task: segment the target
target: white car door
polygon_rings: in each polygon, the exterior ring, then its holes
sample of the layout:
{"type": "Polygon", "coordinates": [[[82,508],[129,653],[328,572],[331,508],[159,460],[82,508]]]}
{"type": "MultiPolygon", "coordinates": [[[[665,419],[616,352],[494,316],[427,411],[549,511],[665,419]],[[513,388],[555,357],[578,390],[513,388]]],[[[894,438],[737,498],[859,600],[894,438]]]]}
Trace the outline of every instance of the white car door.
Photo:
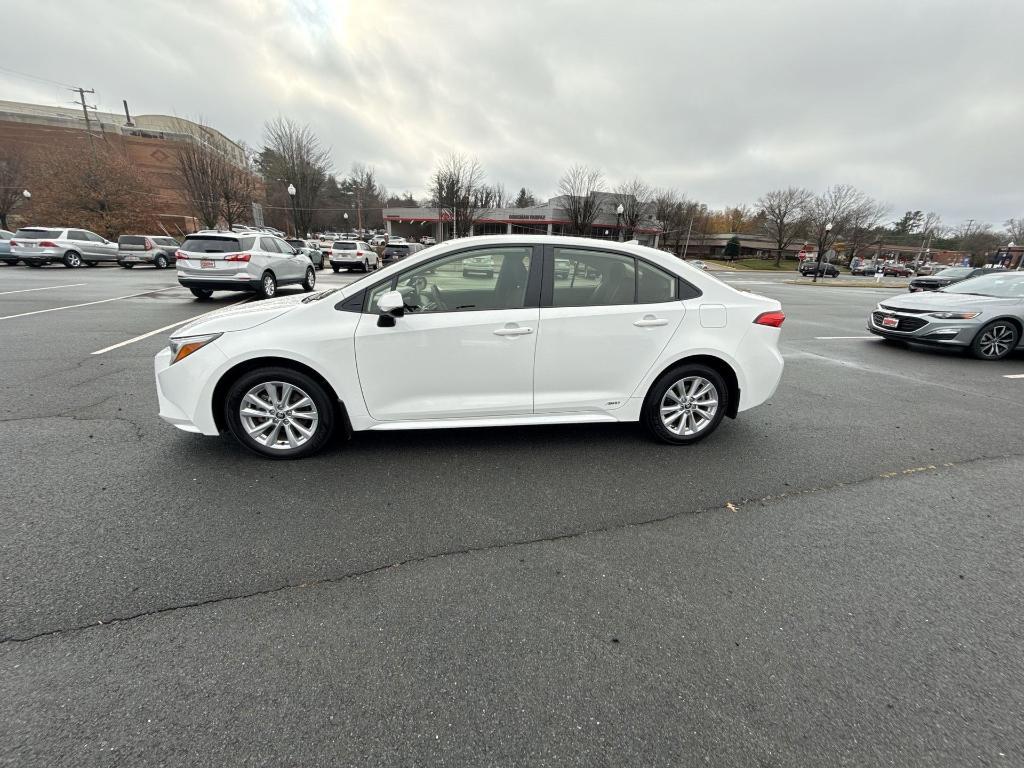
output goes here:
{"type": "Polygon", "coordinates": [[[465,250],[418,265],[371,288],[355,334],[356,366],[367,409],[373,418],[383,421],[464,418],[531,414],[533,410],[533,365],[539,315],[540,253],[531,246],[502,246],[465,250]],[[394,288],[402,293],[407,307],[404,316],[381,325],[377,301],[382,294],[394,288]],[[490,279],[463,274],[463,260],[482,253],[489,254],[499,267],[490,279]]]}
{"type": "Polygon", "coordinates": [[[679,295],[679,280],[673,275],[629,255],[599,250],[549,246],[535,367],[535,413],[608,411],[621,407],[662,352],[682,320],[685,310],[679,295]],[[557,259],[570,261],[569,276],[554,275],[553,262],[557,259]]]}

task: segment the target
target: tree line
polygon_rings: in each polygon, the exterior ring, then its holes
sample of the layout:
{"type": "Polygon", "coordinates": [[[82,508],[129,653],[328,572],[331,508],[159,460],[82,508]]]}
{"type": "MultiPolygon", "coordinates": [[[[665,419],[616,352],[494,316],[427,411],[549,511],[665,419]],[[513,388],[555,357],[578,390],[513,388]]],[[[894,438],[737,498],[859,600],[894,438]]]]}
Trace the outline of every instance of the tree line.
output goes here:
{"type": "MultiPolygon", "coordinates": [[[[280,117],[265,124],[262,146],[256,150],[224,140],[219,133],[196,122],[192,135],[175,146],[174,174],[191,216],[205,229],[253,222],[254,203],[260,204],[265,224],[300,233],[382,228],[385,208],[429,206],[442,209],[454,236],[466,237],[488,210],[537,206],[539,198],[526,186],[510,195],[501,181],[489,181],[477,158],[456,152],[439,159],[426,182],[422,201],[407,192],[393,194],[381,183],[373,166],[355,162],[344,175],[334,171],[331,152],[308,126],[280,117]]],[[[837,184],[818,192],[794,186],[767,191],[754,203],[715,209],[674,189],[659,189],[636,177],[611,186],[600,169],[578,164],[567,169],[556,183],[560,206],[569,220],[563,231],[584,236],[591,234],[599,215],[622,211],[618,218],[625,239],[631,239],[640,225],[660,232],[660,247],[681,255],[686,246],[716,233],[757,235],[772,242],[777,265],[794,244],[806,244],[825,254],[839,243],[850,260],[883,243],[967,251],[979,258],[1009,241],[1024,245],[1024,216],[1004,221],[1004,230],[974,219],[948,227],[936,213],[912,210],[889,222],[891,207],[850,185],[837,184]]],[[[17,146],[0,147],[0,227],[9,229],[9,218],[30,202],[21,194],[31,178],[33,222],[69,222],[112,237],[124,231],[158,231],[161,226],[152,185],[120,150],[104,141],[83,140],[36,156],[17,146]]]]}

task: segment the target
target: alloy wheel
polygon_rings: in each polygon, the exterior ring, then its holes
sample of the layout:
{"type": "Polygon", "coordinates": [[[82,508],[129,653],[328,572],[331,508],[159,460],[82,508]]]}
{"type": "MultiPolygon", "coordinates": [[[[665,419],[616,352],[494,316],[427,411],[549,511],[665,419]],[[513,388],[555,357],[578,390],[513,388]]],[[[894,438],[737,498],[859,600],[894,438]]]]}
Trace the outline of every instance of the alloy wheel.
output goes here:
{"type": "Polygon", "coordinates": [[[272,276],[268,274],[263,277],[263,293],[265,297],[269,298],[273,297],[276,291],[276,282],[272,276]]]}
{"type": "Polygon", "coordinates": [[[660,406],[660,415],[665,428],[674,434],[685,436],[697,435],[709,426],[713,421],[718,408],[718,391],[712,382],[701,376],[688,376],[678,381],[668,388],[662,398],[660,406]]]}
{"type": "Polygon", "coordinates": [[[999,324],[989,328],[984,332],[979,341],[979,347],[983,356],[990,358],[1000,358],[1007,354],[1015,340],[1015,332],[1010,326],[999,324]]]}
{"type": "Polygon", "coordinates": [[[239,405],[240,420],[248,436],[259,445],[275,450],[283,451],[298,448],[312,439],[317,429],[320,419],[315,403],[307,393],[293,384],[279,381],[270,381],[258,384],[250,389],[243,397],[239,405]]]}

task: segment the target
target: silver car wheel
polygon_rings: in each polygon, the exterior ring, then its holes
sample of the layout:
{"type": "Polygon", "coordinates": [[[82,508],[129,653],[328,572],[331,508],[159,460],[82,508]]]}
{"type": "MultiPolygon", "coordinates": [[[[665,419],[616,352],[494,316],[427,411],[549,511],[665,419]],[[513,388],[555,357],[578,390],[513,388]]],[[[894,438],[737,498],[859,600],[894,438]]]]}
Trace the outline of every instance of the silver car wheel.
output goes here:
{"type": "Polygon", "coordinates": [[[687,436],[699,434],[711,424],[718,409],[718,390],[712,382],[700,376],[689,376],[678,381],[667,389],[661,401],[660,412],[662,423],[673,434],[687,436]]]}
{"type": "Polygon", "coordinates": [[[979,342],[979,345],[983,355],[987,357],[1002,357],[1008,352],[1015,335],[1013,329],[1005,325],[995,325],[987,330],[982,336],[979,342]]]}
{"type": "Polygon", "coordinates": [[[276,284],[274,278],[270,275],[265,275],[263,279],[263,292],[266,297],[270,298],[276,293],[276,284]]]}
{"type": "Polygon", "coordinates": [[[274,450],[290,450],[302,446],[315,435],[319,422],[319,415],[313,399],[300,388],[287,382],[271,381],[261,383],[250,389],[243,397],[239,405],[239,414],[242,425],[249,437],[258,444],[274,450]]]}

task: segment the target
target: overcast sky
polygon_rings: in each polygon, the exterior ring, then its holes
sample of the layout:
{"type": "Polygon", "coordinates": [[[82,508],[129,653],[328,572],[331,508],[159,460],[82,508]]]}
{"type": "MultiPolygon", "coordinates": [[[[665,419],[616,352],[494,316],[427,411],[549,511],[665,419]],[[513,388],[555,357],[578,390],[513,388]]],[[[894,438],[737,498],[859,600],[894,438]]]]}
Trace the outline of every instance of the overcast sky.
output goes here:
{"type": "MultiPolygon", "coordinates": [[[[553,194],[563,169],[575,162],[601,167],[612,185],[635,174],[657,186],[669,186],[714,206],[752,202],[767,189],[794,184],[818,190],[831,183],[851,183],[891,204],[894,214],[910,208],[938,211],[949,224],[969,217],[998,224],[1024,214],[1024,2],[1020,0],[669,0],[663,2],[415,0],[0,0],[5,50],[0,66],[54,81],[96,89],[100,106],[116,112],[125,98],[134,112],[199,116],[231,137],[259,146],[265,120],[280,114],[308,123],[332,150],[336,171],[345,172],[354,160],[372,164],[389,190],[421,193],[435,159],[455,149],[478,157],[490,178],[513,190],[525,185],[544,198],[553,194]]],[[[0,99],[64,104],[73,96],[58,86],[0,70],[0,99]]]]}

